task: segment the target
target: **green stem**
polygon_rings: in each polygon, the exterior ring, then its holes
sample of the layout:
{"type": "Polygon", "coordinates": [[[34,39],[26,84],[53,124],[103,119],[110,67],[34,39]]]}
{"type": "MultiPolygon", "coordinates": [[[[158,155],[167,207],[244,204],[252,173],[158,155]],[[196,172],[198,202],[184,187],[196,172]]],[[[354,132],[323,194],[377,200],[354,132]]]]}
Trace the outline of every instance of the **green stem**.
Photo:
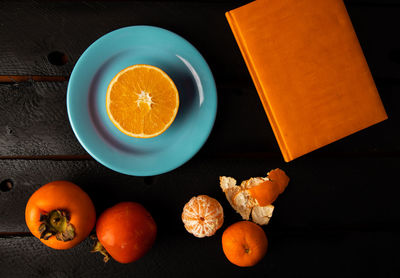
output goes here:
{"type": "Polygon", "coordinates": [[[91,239],[96,240],[96,241],[95,245],[91,251],[92,252],[98,252],[104,256],[103,260],[106,264],[110,259],[110,256],[102,244],[98,241],[97,237],[93,235],[92,237],[91,235],[91,239]]]}
{"type": "Polygon", "coordinates": [[[74,239],[75,235],[75,230],[74,226],[70,222],[70,217],[68,212],[64,210],[57,209],[52,211],[47,214],[40,214],[40,220],[41,224],[39,227],[40,237],[41,239],[48,240],[52,236],[56,236],[57,240],[66,242],[74,239]]]}

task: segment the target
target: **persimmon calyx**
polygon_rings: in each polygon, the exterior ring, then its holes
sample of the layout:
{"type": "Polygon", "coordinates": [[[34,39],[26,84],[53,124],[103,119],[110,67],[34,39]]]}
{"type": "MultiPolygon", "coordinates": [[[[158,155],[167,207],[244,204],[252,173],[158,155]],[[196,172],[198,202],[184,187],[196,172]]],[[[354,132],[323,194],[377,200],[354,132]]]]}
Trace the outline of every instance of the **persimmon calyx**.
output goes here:
{"type": "Polygon", "coordinates": [[[64,210],[57,209],[50,212],[46,214],[40,214],[40,221],[41,223],[39,227],[40,239],[48,240],[51,236],[55,236],[57,240],[65,242],[74,239],[75,235],[75,230],[74,226],[70,222],[70,216],[68,212],[64,210]]]}
{"type": "Polygon", "coordinates": [[[91,236],[91,239],[96,240],[96,242],[92,250],[90,251],[93,252],[91,253],[98,252],[104,256],[103,260],[106,264],[110,259],[110,255],[109,254],[104,247],[97,238],[96,236],[91,236]]]}

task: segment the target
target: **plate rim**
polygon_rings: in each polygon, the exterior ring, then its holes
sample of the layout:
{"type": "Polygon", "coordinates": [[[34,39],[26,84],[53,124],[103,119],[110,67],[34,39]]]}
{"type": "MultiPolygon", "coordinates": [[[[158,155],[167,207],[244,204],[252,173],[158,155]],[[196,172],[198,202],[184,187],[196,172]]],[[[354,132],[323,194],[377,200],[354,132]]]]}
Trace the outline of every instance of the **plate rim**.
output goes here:
{"type": "MultiPolygon", "coordinates": [[[[176,169],[183,165],[193,158],[201,149],[207,141],[214,127],[218,108],[218,104],[217,89],[214,77],[210,68],[207,62],[197,48],[184,38],[176,33],[160,27],[148,25],[133,25],[119,28],[105,34],[98,38],[87,47],[76,62],[70,76],[67,87],[66,102],[68,119],[75,136],[80,144],[97,162],[114,171],[124,174],[134,176],[143,176],[141,177],[158,175],[166,173],[176,169]],[[170,165],[161,170],[153,169],[141,170],[138,172],[131,168],[129,170],[121,169],[110,162],[101,158],[88,146],[88,142],[84,142],[84,141],[79,134],[78,128],[75,124],[71,112],[70,104],[71,100],[71,87],[76,74],[76,68],[81,66],[84,55],[85,56],[95,47],[113,33],[127,31],[130,29],[139,29],[141,28],[153,30],[169,33],[181,40],[191,47],[201,59],[207,71],[211,77],[210,82],[213,90],[210,97],[213,97],[215,109],[212,110],[211,118],[204,132],[204,139],[200,141],[189,155],[184,156],[175,163],[170,165]]],[[[84,95],[88,95],[86,91],[84,95]]]]}

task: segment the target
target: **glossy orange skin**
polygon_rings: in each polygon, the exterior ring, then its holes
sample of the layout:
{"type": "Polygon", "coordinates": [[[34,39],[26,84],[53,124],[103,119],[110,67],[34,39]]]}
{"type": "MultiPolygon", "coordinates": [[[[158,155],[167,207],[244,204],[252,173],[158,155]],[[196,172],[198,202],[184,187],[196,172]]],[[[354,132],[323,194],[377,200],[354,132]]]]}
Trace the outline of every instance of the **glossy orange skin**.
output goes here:
{"type": "Polygon", "coordinates": [[[103,246],[111,256],[117,261],[121,263],[129,263],[137,260],[147,253],[153,245],[156,238],[157,231],[157,227],[155,222],[150,214],[141,204],[133,202],[122,202],[104,211],[98,219],[96,226],[96,231],[98,239],[103,246]]]}
{"type": "Polygon", "coordinates": [[[278,168],[273,170],[268,173],[269,180],[263,182],[249,189],[251,196],[257,200],[260,206],[266,206],[272,204],[283,191],[284,191],[288,184],[290,179],[289,178],[284,171],[278,168]]]}
{"type": "Polygon", "coordinates": [[[222,243],[224,254],[230,262],[238,266],[245,267],[255,266],[266,254],[268,245],[268,241],[264,231],[261,227],[254,223],[249,221],[240,221],[228,227],[224,232],[222,236],[222,243]]]}
{"type": "Polygon", "coordinates": [[[87,237],[95,225],[96,215],[94,206],[89,196],[78,186],[68,181],[55,181],[47,184],[38,189],[29,199],[26,207],[25,216],[26,224],[33,235],[41,240],[46,245],[55,249],[69,249],[81,242],[87,237]],[[68,211],[70,215],[70,222],[75,228],[75,238],[70,241],[65,242],[57,240],[55,236],[50,237],[48,240],[40,239],[39,227],[41,223],[40,222],[40,213],[47,213],[55,209],[59,209],[68,211]]]}

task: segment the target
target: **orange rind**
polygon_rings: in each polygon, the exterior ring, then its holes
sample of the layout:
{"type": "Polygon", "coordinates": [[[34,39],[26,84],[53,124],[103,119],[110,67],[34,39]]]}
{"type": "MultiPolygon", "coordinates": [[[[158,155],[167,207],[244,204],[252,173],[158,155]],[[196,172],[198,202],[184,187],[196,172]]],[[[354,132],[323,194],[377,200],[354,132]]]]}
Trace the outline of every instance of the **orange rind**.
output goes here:
{"type": "Polygon", "coordinates": [[[227,199],[230,204],[241,216],[245,220],[249,220],[251,215],[252,221],[260,225],[267,225],[273,213],[274,207],[272,204],[276,199],[286,188],[289,182],[289,177],[280,169],[276,169],[269,172],[266,177],[259,177],[253,178],[243,181],[239,186],[234,178],[223,176],[220,177],[220,186],[225,194],[227,199]]]}

